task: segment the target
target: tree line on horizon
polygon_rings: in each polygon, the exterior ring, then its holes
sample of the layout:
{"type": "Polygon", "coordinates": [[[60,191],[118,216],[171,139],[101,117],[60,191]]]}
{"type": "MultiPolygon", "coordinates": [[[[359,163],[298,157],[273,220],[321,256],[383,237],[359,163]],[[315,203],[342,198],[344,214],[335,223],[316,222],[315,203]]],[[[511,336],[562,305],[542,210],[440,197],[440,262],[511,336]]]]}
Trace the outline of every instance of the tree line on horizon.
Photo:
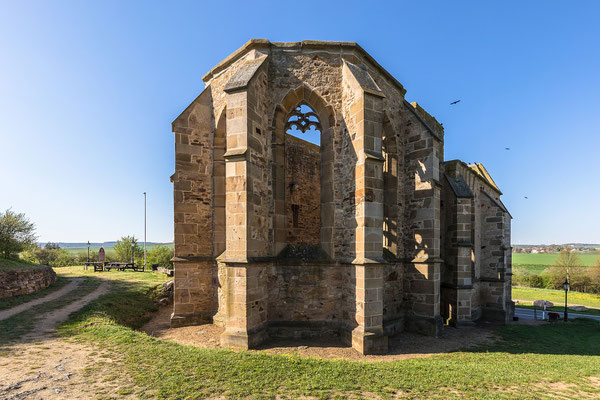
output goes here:
{"type": "MultiPolygon", "coordinates": [[[[81,265],[88,260],[88,251],[83,251],[74,254],[61,247],[56,243],[49,242],[45,246],[41,246],[36,242],[35,225],[22,213],[17,213],[9,209],[4,212],[0,212],[0,257],[7,259],[18,258],[28,262],[58,267],[81,265]]],[[[143,248],[134,236],[122,236],[113,247],[113,252],[106,254],[106,261],[125,262],[130,262],[132,258],[132,249],[135,263],[139,266],[143,265],[143,248]]],[[[157,264],[161,267],[172,269],[171,259],[173,255],[173,249],[166,246],[156,246],[146,253],[146,266],[157,264]]],[[[89,262],[98,261],[98,251],[89,250],[89,262]]]]}
{"type": "Polygon", "coordinates": [[[566,250],[562,250],[552,265],[540,273],[532,273],[520,268],[514,269],[512,277],[512,284],[518,286],[562,290],[565,279],[569,282],[571,290],[587,293],[592,293],[596,294],[600,293],[600,255],[594,266],[583,266],[577,251],[566,250]]]}

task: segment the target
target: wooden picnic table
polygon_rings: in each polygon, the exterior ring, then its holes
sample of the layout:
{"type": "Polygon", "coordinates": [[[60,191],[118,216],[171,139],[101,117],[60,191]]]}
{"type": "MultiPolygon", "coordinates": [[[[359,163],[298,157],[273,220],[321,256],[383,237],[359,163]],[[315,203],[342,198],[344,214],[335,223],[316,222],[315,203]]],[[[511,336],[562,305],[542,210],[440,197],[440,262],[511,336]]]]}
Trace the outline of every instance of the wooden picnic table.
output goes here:
{"type": "Polygon", "coordinates": [[[111,270],[109,269],[116,269],[121,271],[125,271],[127,269],[131,269],[135,271],[144,271],[144,266],[138,267],[134,264],[136,263],[128,262],[109,262],[103,267],[109,271],[111,270]]]}
{"type": "Polygon", "coordinates": [[[131,269],[134,271],[144,271],[144,266],[139,267],[134,264],[136,263],[128,262],[83,262],[84,266],[85,266],[87,270],[87,266],[93,266],[95,272],[106,270],[109,271],[112,269],[116,269],[121,271],[125,271],[127,269],[131,269]]]}
{"type": "Polygon", "coordinates": [[[88,266],[93,266],[95,272],[102,271],[103,271],[104,266],[105,262],[85,262],[83,263],[86,270],[87,270],[88,266]]]}

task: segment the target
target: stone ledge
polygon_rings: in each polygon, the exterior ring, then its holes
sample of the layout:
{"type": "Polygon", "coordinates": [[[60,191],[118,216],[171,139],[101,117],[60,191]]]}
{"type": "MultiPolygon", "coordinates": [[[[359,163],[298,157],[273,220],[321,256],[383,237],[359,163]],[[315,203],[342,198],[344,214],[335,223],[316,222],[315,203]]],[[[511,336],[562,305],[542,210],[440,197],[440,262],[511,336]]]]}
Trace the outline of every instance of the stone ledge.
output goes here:
{"type": "Polygon", "coordinates": [[[171,328],[175,328],[189,326],[197,325],[207,323],[212,323],[212,314],[201,313],[189,314],[177,314],[173,313],[171,316],[170,323],[171,328]]]}
{"type": "Polygon", "coordinates": [[[268,339],[268,335],[266,325],[261,326],[261,327],[244,332],[232,331],[225,330],[221,335],[220,340],[222,346],[243,349],[251,349],[257,347],[268,339]]]}

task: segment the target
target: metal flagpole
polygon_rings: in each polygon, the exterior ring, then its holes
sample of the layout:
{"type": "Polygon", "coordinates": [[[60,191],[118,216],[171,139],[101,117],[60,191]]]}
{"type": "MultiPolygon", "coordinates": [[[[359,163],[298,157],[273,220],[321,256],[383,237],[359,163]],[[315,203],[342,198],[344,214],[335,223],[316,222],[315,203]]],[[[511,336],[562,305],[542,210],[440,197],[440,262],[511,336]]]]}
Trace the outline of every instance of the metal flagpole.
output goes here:
{"type": "Polygon", "coordinates": [[[146,269],[146,192],[144,192],[144,269],[146,269]]]}

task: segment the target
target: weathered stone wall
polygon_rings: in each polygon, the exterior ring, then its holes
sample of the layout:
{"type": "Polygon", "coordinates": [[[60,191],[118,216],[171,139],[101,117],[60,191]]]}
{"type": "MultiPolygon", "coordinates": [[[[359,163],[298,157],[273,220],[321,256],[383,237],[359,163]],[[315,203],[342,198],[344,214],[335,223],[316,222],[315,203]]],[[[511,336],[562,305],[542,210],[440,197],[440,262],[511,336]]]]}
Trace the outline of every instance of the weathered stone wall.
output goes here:
{"type": "Polygon", "coordinates": [[[285,197],[287,240],[288,244],[301,244],[320,245],[321,214],[320,209],[320,147],[286,133],[285,142],[285,172],[286,176],[285,197]]]}
{"type": "Polygon", "coordinates": [[[0,270],[0,298],[16,296],[33,293],[45,288],[56,281],[57,277],[53,269],[48,266],[39,266],[39,267],[5,271],[0,270]]]}
{"type": "Polygon", "coordinates": [[[404,326],[405,303],[404,300],[405,294],[403,290],[403,286],[405,269],[405,264],[398,262],[393,262],[384,264],[384,283],[383,306],[383,327],[387,335],[392,335],[403,330],[404,326]]]}
{"type": "Polygon", "coordinates": [[[404,255],[407,261],[404,284],[407,300],[407,327],[411,330],[438,336],[441,330],[442,322],[440,316],[440,222],[441,218],[440,209],[441,188],[439,180],[440,160],[442,144],[441,139],[419,116],[409,104],[404,112],[406,119],[404,132],[405,144],[405,177],[403,198],[406,204],[402,226],[404,255]]]}
{"type": "Polygon", "coordinates": [[[356,44],[343,42],[274,43],[254,39],[215,67],[203,79],[208,87],[173,124],[176,142],[176,171],[173,177],[175,208],[175,304],[173,322],[182,324],[207,319],[226,327],[221,343],[250,348],[269,335],[298,336],[337,332],[362,354],[386,351],[388,335],[404,329],[435,335],[440,332],[442,312],[448,321],[465,320],[505,300],[510,287],[509,248],[510,217],[499,201],[499,191],[481,165],[476,170],[462,164],[455,167],[475,194],[468,199],[451,197],[442,179],[444,127],[416,103],[407,103],[403,86],[356,44]],[[298,106],[308,105],[320,121],[321,143],[316,147],[286,134],[286,123],[298,106]],[[497,260],[498,277],[492,282],[482,266],[488,241],[497,260]],[[318,245],[318,257],[291,258],[289,244],[318,245]],[[480,221],[493,225],[500,216],[502,220],[492,234],[480,221]],[[482,209],[483,194],[490,196],[490,210],[482,209]],[[505,255],[500,262],[498,248],[505,255]]]}
{"type": "Polygon", "coordinates": [[[270,333],[276,336],[305,336],[320,335],[327,331],[339,333],[340,327],[346,327],[350,320],[347,295],[345,290],[348,284],[350,269],[348,265],[333,264],[326,262],[306,262],[300,261],[292,262],[278,261],[270,270],[268,278],[269,285],[268,319],[272,327],[270,333]]]}

